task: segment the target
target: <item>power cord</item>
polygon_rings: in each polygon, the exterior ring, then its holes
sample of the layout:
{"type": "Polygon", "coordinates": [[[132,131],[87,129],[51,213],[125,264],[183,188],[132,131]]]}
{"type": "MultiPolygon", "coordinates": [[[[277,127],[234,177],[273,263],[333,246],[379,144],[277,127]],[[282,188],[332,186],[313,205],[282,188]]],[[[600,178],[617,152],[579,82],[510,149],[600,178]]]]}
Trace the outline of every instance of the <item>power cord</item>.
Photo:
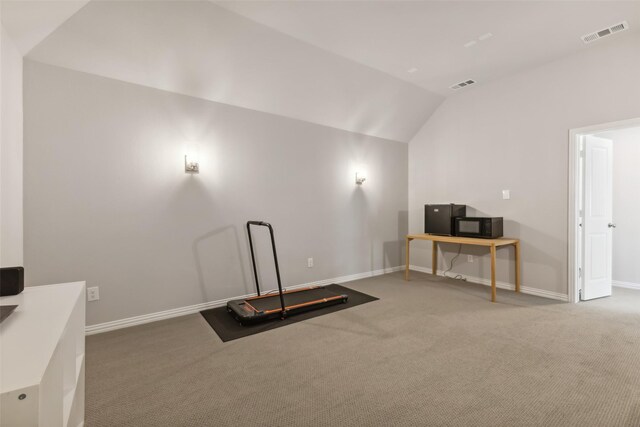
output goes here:
{"type": "Polygon", "coordinates": [[[449,267],[443,274],[443,276],[449,278],[457,280],[466,280],[463,276],[458,274],[458,275],[453,276],[446,274],[451,271],[454,265],[455,260],[460,256],[461,252],[462,244],[459,244],[459,247],[456,255],[452,258],[450,262],[449,267]]]}

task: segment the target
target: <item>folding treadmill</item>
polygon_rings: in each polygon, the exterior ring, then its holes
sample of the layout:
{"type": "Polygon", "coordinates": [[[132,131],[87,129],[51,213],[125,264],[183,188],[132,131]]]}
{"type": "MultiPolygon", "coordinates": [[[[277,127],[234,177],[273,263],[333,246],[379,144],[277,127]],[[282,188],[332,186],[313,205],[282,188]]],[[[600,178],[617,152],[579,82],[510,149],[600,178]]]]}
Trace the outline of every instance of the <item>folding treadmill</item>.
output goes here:
{"type": "Polygon", "coordinates": [[[347,303],[348,295],[334,293],[321,286],[314,286],[286,291],[283,291],[281,281],[275,243],[273,227],[268,223],[261,221],[247,221],[247,227],[252,263],[257,292],[257,296],[228,302],[227,309],[230,314],[243,325],[250,324],[276,318],[283,319],[290,315],[312,310],[339,303],[347,303]],[[251,225],[262,226],[269,228],[277,278],[278,293],[273,293],[261,295],[251,234],[251,225]]]}

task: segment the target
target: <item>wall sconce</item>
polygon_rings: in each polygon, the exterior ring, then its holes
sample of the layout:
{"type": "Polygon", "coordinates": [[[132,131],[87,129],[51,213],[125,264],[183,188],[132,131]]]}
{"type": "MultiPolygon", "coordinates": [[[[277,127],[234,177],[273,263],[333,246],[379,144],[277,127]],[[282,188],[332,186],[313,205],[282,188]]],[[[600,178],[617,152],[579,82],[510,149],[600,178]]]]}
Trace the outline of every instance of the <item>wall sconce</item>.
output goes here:
{"type": "Polygon", "coordinates": [[[197,156],[192,153],[190,154],[185,155],[185,172],[188,173],[199,173],[199,164],[197,156]]]}
{"type": "Polygon", "coordinates": [[[356,184],[361,185],[365,182],[366,178],[365,173],[363,172],[356,172],[356,176],[355,180],[356,184]]]}

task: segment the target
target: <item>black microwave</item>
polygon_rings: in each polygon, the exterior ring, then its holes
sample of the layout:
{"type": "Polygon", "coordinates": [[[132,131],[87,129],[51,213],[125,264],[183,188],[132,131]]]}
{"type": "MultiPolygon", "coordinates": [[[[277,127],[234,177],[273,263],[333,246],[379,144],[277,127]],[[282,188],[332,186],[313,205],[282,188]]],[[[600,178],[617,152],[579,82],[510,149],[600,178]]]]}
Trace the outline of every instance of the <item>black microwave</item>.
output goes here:
{"type": "Polygon", "coordinates": [[[503,236],[503,217],[459,217],[455,219],[455,236],[485,238],[498,238],[503,236]]]}

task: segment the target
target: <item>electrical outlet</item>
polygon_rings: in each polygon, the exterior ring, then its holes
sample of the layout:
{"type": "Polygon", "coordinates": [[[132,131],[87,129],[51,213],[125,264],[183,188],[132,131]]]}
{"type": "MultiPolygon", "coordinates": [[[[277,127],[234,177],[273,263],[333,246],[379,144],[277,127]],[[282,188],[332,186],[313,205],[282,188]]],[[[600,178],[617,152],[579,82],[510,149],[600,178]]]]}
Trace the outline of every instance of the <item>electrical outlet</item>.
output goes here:
{"type": "Polygon", "coordinates": [[[312,268],[314,266],[314,262],[313,258],[309,257],[311,258],[308,258],[307,262],[307,266],[308,268],[312,268]]]}
{"type": "Polygon", "coordinates": [[[87,301],[94,301],[99,300],[99,288],[97,287],[90,287],[92,288],[87,288],[87,301]]]}
{"type": "Polygon", "coordinates": [[[474,261],[474,256],[472,255],[468,255],[467,261],[470,263],[473,263],[474,261]]]}

